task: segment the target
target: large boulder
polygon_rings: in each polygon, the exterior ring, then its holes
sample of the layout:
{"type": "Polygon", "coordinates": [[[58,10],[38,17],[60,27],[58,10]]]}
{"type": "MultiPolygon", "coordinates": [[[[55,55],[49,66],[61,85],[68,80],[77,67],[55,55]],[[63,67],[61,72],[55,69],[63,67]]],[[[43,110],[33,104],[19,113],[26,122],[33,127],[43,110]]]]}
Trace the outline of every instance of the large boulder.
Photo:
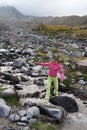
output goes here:
{"type": "Polygon", "coordinates": [[[6,105],[6,103],[4,99],[0,98],[0,117],[7,117],[9,114],[11,110],[11,108],[10,107],[6,105]]]}
{"type": "Polygon", "coordinates": [[[57,105],[63,107],[66,111],[70,113],[77,112],[78,112],[78,108],[79,109],[77,104],[75,100],[69,97],[65,96],[54,96],[56,97],[51,97],[50,100],[51,103],[55,105],[57,105]]]}
{"type": "Polygon", "coordinates": [[[64,117],[64,113],[63,109],[59,108],[54,108],[42,105],[38,105],[38,106],[40,110],[40,112],[41,114],[46,116],[46,119],[48,117],[52,118],[53,122],[56,122],[54,123],[58,122],[58,123],[62,121],[64,117]]]}
{"type": "Polygon", "coordinates": [[[78,70],[86,72],[87,70],[87,58],[83,60],[82,60],[77,63],[77,66],[78,70]]]}

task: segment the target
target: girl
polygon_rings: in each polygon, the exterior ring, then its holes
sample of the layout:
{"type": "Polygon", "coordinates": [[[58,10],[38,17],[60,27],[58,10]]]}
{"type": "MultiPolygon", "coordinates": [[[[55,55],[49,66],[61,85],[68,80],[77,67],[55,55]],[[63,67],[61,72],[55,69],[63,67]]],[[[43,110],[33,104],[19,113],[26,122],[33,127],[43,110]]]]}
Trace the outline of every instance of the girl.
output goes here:
{"type": "Polygon", "coordinates": [[[50,91],[51,83],[54,82],[54,95],[58,95],[58,81],[57,74],[59,71],[60,75],[60,79],[62,83],[64,79],[64,75],[61,64],[60,65],[58,57],[54,56],[53,59],[53,61],[44,63],[36,62],[37,65],[45,66],[49,66],[48,80],[46,92],[45,99],[48,100],[49,100],[50,96],[50,91]]]}

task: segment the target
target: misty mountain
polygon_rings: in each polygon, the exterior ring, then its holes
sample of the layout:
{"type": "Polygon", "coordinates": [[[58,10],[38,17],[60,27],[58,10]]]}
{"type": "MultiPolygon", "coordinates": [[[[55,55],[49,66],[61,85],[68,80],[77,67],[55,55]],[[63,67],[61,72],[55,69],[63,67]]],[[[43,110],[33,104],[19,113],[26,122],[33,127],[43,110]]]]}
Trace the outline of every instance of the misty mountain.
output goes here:
{"type": "Polygon", "coordinates": [[[0,7],[0,19],[19,19],[24,18],[24,15],[14,7],[12,6],[4,6],[0,7]]]}
{"type": "Polygon", "coordinates": [[[35,25],[43,23],[43,24],[54,25],[67,25],[72,26],[83,25],[87,25],[87,15],[85,16],[80,17],[82,16],[75,16],[77,15],[70,16],[56,17],[49,16],[47,17],[38,17],[29,15],[25,16],[27,15],[24,15],[14,7],[12,6],[2,6],[4,7],[0,7],[0,19],[12,20],[16,19],[17,20],[21,20],[21,21],[23,20],[28,21],[31,25],[35,25]]]}

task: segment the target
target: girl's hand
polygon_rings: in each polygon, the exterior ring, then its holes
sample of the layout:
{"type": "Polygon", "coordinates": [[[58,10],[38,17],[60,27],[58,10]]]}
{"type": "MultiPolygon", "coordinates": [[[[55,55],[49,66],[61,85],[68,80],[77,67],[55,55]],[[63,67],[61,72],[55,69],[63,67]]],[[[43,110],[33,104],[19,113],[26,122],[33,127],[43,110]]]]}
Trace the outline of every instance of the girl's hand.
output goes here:
{"type": "Polygon", "coordinates": [[[63,82],[63,79],[61,79],[61,82],[63,82]]]}
{"type": "Polygon", "coordinates": [[[38,65],[38,62],[35,62],[36,65],[38,65]]]}

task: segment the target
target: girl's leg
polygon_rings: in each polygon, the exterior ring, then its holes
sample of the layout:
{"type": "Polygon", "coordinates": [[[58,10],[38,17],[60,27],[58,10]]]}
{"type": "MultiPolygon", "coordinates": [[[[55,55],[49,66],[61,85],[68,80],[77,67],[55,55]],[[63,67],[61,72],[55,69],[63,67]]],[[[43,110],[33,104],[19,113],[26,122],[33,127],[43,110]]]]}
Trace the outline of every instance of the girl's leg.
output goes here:
{"type": "Polygon", "coordinates": [[[53,81],[54,81],[54,94],[57,95],[58,95],[58,86],[59,88],[58,82],[58,78],[56,76],[53,81]]]}
{"type": "Polygon", "coordinates": [[[49,75],[48,77],[48,80],[46,92],[45,99],[48,100],[49,100],[50,96],[50,90],[52,79],[49,75]]]}

